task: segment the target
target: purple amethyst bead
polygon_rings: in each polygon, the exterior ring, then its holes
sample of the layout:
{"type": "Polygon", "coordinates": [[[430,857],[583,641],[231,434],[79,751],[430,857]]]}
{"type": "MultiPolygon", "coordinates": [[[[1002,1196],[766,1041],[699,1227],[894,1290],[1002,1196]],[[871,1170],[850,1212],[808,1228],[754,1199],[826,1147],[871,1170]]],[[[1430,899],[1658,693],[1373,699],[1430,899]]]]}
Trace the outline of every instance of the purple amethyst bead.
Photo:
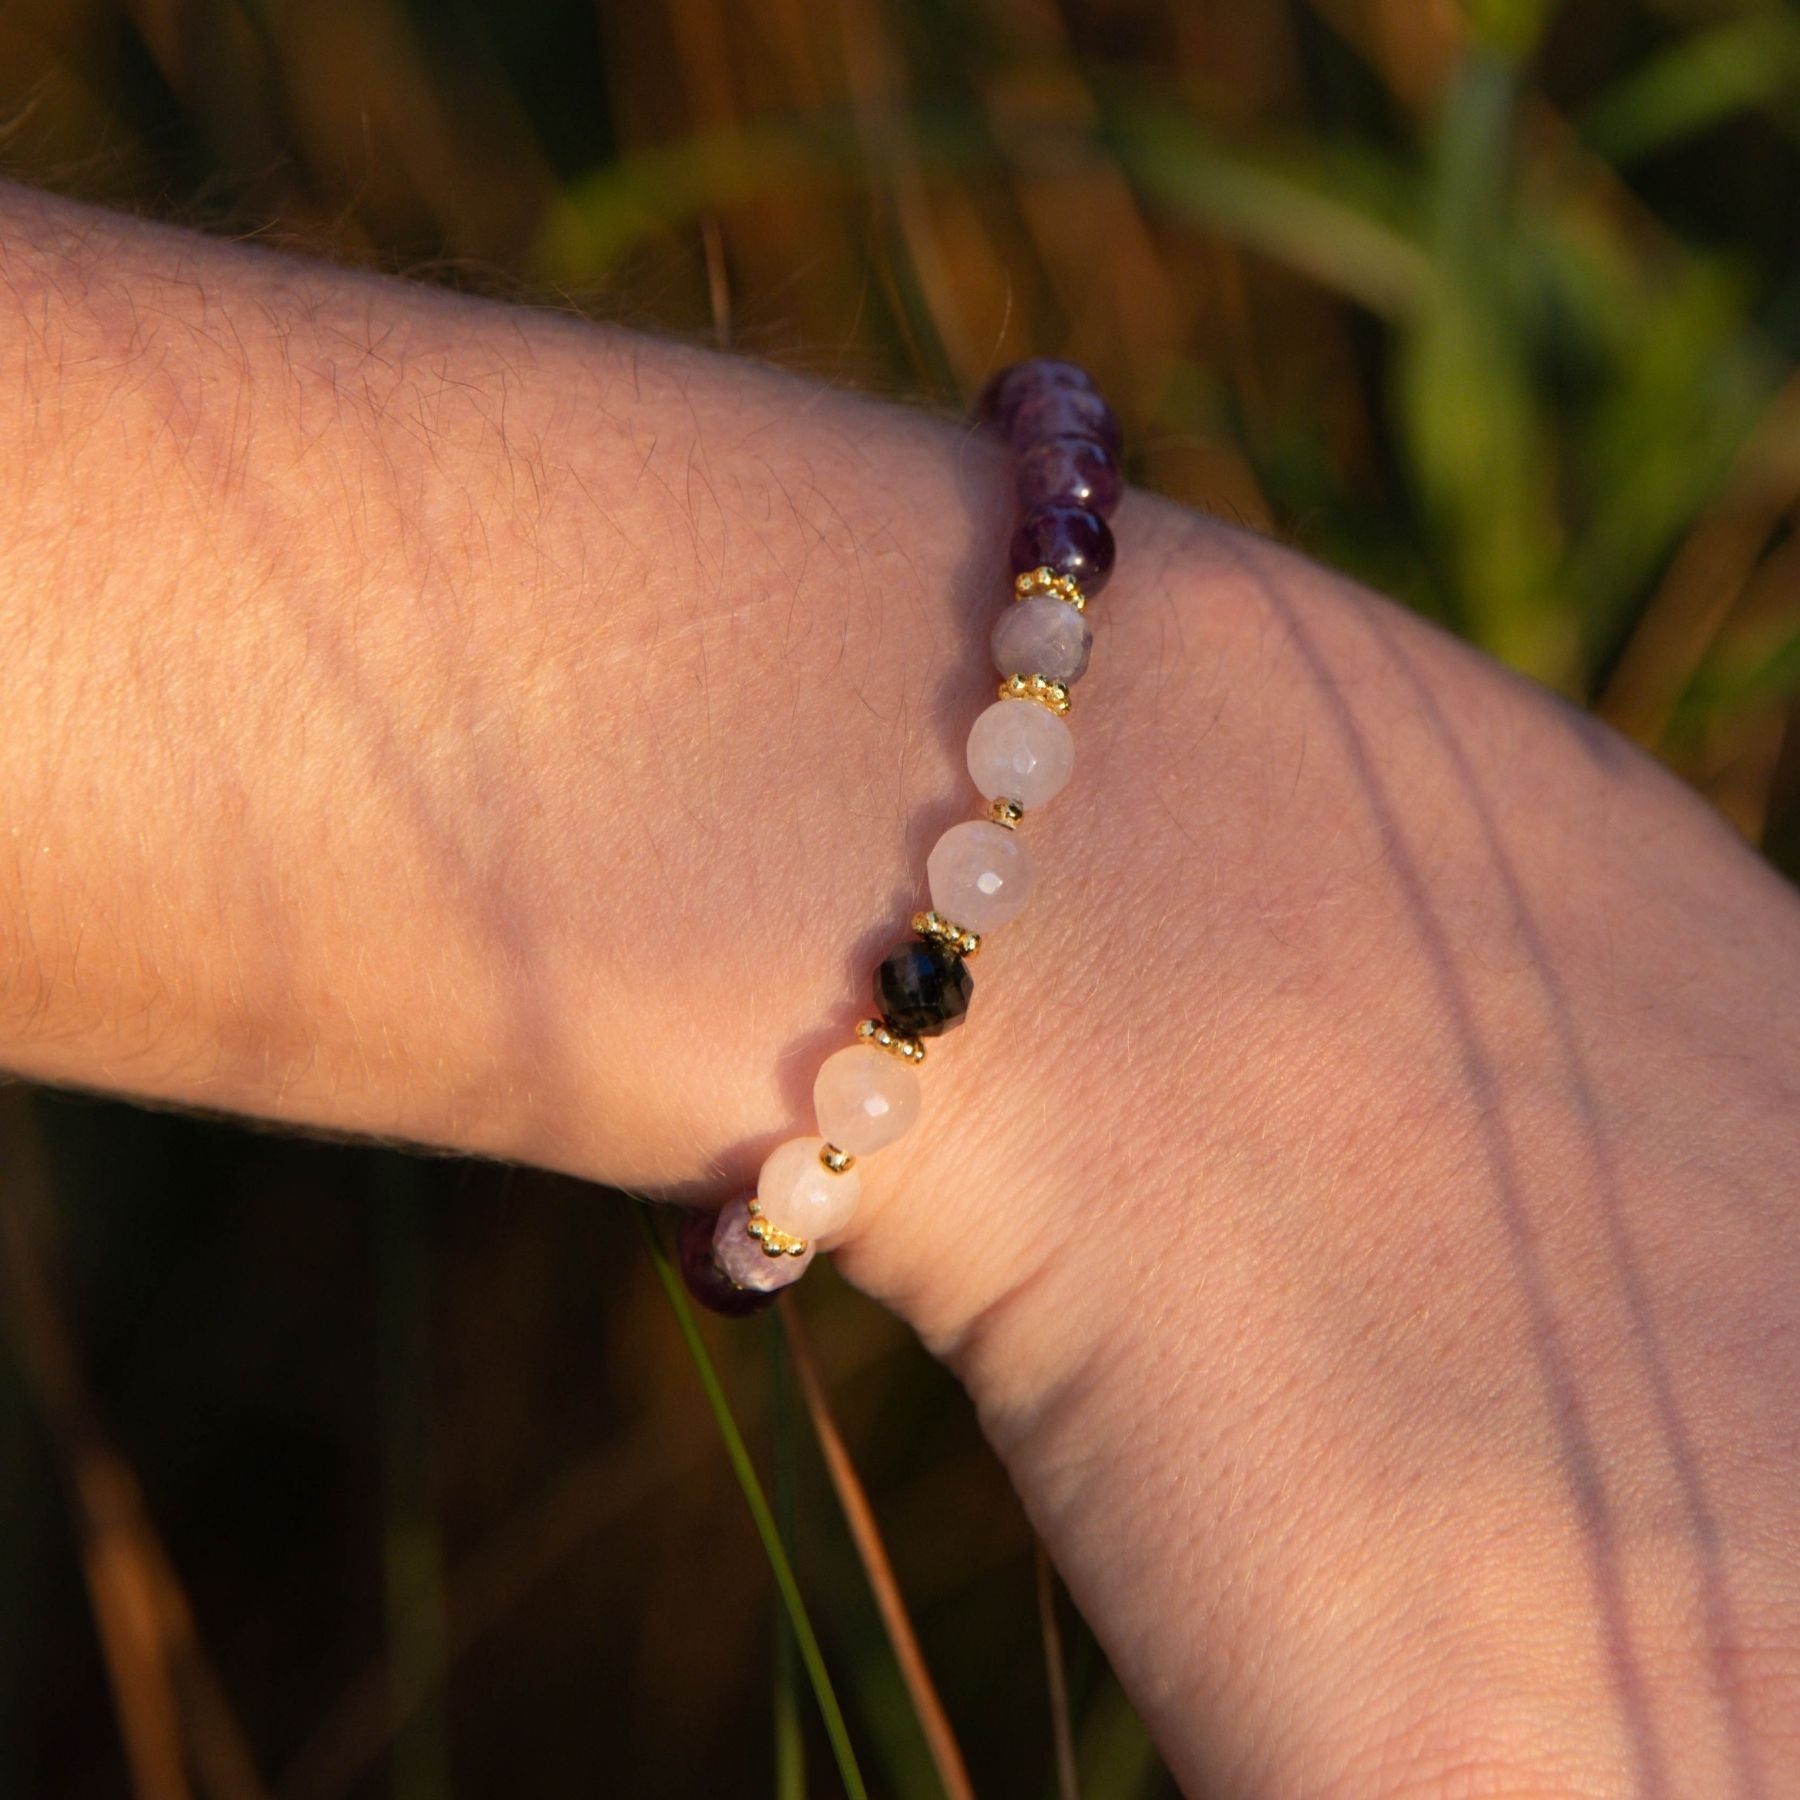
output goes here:
{"type": "Polygon", "coordinates": [[[1112,570],[1115,552],[1113,536],[1104,520],[1089,510],[1046,505],[1022,517],[1011,541],[1011,566],[1015,576],[1044,566],[1075,581],[1085,595],[1092,597],[1103,588],[1112,570]]]}
{"type": "Polygon", "coordinates": [[[1085,437],[1057,437],[1040,442],[1025,452],[1018,462],[1016,482],[1020,509],[1027,512],[1049,505],[1083,508],[1104,518],[1113,513],[1121,497],[1122,484],[1116,462],[1102,444],[1085,437]]]}
{"type": "Polygon", "coordinates": [[[1122,445],[1122,435],[1116,416],[1098,392],[1064,387],[1041,390],[1022,400],[1013,413],[1009,436],[1015,449],[1024,452],[1049,439],[1063,437],[1087,438],[1099,443],[1116,456],[1122,445]]]}
{"type": "Polygon", "coordinates": [[[1060,388],[1093,390],[1095,385],[1091,375],[1074,363],[1048,358],[1033,358],[1000,370],[986,385],[976,405],[977,417],[994,421],[1003,432],[1010,433],[1014,415],[1024,400],[1040,392],[1060,388]]]}
{"type": "Polygon", "coordinates": [[[712,1311],[728,1317],[748,1317],[764,1310],[777,1299],[779,1290],[759,1291],[738,1287],[719,1266],[714,1253],[714,1237],[718,1214],[692,1209],[684,1215],[678,1234],[678,1262],[685,1286],[695,1300],[712,1311]]]}

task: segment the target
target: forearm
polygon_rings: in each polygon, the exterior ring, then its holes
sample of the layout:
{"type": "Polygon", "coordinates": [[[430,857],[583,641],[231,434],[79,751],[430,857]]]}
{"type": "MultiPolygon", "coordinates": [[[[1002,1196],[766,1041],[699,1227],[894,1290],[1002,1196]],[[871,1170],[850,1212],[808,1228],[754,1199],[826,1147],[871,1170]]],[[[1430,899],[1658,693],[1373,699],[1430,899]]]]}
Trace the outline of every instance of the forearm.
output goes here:
{"type": "MultiPolygon", "coordinates": [[[[15,857],[0,895],[12,984],[0,1004],[0,1047],[16,1067],[161,1095],[545,1158],[627,1179],[702,1173],[717,1116],[648,1128],[666,1103],[632,1091],[644,1031],[728,1030],[701,949],[737,959],[785,899],[771,883],[758,916],[720,920],[712,897],[732,878],[755,893],[763,829],[812,784],[818,845],[852,845],[837,808],[880,804],[881,774],[848,793],[825,763],[826,724],[796,736],[783,712],[835,718],[871,697],[894,725],[950,663],[937,576],[972,540],[949,434],[888,416],[698,353],[157,231],[18,194],[7,199],[2,380],[31,401],[1,422],[5,784],[15,857]],[[883,622],[893,659],[843,639],[857,613],[883,622]]],[[[752,1041],[746,1030],[713,1065],[723,1093],[752,1041]]],[[[834,985],[815,957],[814,1013],[834,985]]]]}
{"type": "MultiPolygon", "coordinates": [[[[1478,1760],[1614,1791],[1654,1714],[1665,1762],[1701,1792],[1735,1739],[1709,1597],[1722,1591],[1764,1714],[1796,1610],[1772,1567],[1791,1473],[1736,1449],[1777,1429],[1792,1385],[1795,906],[1694,802],[1617,746],[1410,621],[1281,551],[1133,496],[1078,710],[1077,781],[1030,829],[1042,872],[1032,912],[982,950],[971,1023],[931,1059],[922,1127],[870,1165],[848,1268],[958,1362],[1058,1557],[1181,1771],[1248,1791],[1379,1790],[1478,1760]]],[[[13,196],[0,223],[0,389],[29,399],[0,416],[0,769],[12,857],[0,870],[0,1061],[38,1075],[522,1157],[639,1186],[739,1182],[803,1116],[816,1060],[866,1007],[867,974],[911,910],[928,843],[967,806],[961,739],[981,699],[1005,503],[996,458],[956,429],[676,348],[176,237],[13,196]]],[[[1766,1762],[1782,1721],[1744,1726],[1766,1762]]]]}

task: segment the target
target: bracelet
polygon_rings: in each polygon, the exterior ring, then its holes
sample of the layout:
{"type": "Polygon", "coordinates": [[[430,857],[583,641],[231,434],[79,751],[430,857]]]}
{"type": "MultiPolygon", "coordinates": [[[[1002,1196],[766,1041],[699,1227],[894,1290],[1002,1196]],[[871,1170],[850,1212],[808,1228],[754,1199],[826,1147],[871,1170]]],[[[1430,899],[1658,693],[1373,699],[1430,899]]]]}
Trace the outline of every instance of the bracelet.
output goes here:
{"type": "Polygon", "coordinates": [[[718,1211],[690,1211],[679,1233],[679,1262],[689,1292],[711,1310],[740,1317],[768,1306],[849,1223],[861,1192],[860,1161],[902,1137],[919,1118],[926,1042],[963,1022],[974,988],[968,968],[986,934],[1015,918],[1029,899],[1033,878],[1030,855],[1014,830],[1025,813],[1054,799],[1073,774],[1074,743],[1066,721],[1072,688],[1088,668],[1092,633],[1084,611],[1111,574],[1115,548],[1107,520],[1122,496],[1119,423],[1087,373],[1069,362],[1036,358],[999,372],[982,393],[977,415],[1013,444],[1019,516],[1009,546],[1014,595],[990,638],[999,692],[970,729],[966,762],[988,813],[948,828],[928,856],[929,909],[912,917],[913,938],[884,959],[873,980],[877,1016],[860,1022],[856,1041],[826,1057],[813,1088],[818,1135],[784,1141],[763,1162],[755,1190],[718,1211]]]}

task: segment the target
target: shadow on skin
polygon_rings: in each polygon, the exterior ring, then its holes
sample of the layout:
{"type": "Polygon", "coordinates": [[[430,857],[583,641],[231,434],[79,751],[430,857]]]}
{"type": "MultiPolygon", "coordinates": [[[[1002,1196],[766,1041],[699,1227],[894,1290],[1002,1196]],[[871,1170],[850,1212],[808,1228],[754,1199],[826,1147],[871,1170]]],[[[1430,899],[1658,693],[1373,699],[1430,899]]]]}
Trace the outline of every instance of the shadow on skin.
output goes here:
{"type": "MultiPolygon", "coordinates": [[[[993,696],[988,640],[999,607],[1009,602],[1008,576],[1003,554],[1011,493],[998,480],[1003,468],[997,456],[980,456],[978,435],[972,427],[963,438],[958,468],[968,526],[968,547],[948,579],[958,618],[959,640],[925,703],[923,722],[960,775],[969,725],[993,696]]],[[[733,1145],[721,1159],[726,1166],[743,1166],[752,1179],[759,1159],[794,1131],[813,1131],[813,1082],[826,1055],[853,1042],[856,1022],[875,1013],[872,978],[883,957],[911,940],[910,918],[928,903],[923,874],[929,851],[946,829],[973,814],[967,780],[957,780],[950,792],[934,796],[914,808],[904,827],[907,867],[913,872],[909,886],[894,888],[876,911],[876,921],[853,938],[842,964],[848,999],[818,1028],[790,1041],[776,1056],[781,1095],[798,1127],[733,1145]]]]}
{"type": "MultiPolygon", "coordinates": [[[[1261,562],[1225,537],[1221,541],[1281,627],[1313,680],[1315,697],[1342,747],[1347,767],[1361,788],[1398,894],[1435,992],[1477,1128],[1490,1201],[1502,1230],[1516,1287],[1523,1304],[1563,1478],[1586,1544],[1592,1590],[1637,1794],[1645,1800],[1675,1800],[1665,1749],[1652,1708],[1643,1661],[1633,1637],[1626,1598],[1617,1517],[1608,1491],[1592,1415],[1580,1389],[1533,1218],[1501,1072],[1477,1021],[1474,1001],[1393,796],[1331,666],[1284,588],[1261,562]]],[[[1544,949],[1465,757],[1452,757],[1513,903],[1545,993],[1561,1001],[1564,1055],[1575,1055],[1566,999],[1544,949]]],[[[1702,1549],[1717,1570],[1717,1531],[1706,1511],[1690,1442],[1682,1430],[1691,1513],[1697,1503],[1707,1526],[1702,1549]]],[[[1655,1346],[1655,1330],[1634,1268],[1634,1325],[1641,1346],[1655,1346]]],[[[1608,1208],[1615,1257],[1628,1248],[1615,1187],[1601,1199],[1608,1208]]],[[[1584,1110],[1597,1166],[1609,1166],[1590,1087],[1584,1110]]],[[[1743,1795],[1759,1794],[1749,1762],[1747,1734],[1737,1736],[1743,1795]]],[[[1455,741],[1434,708],[1433,723],[1447,745],[1455,741]]],[[[1664,1404],[1665,1431],[1673,1408],[1672,1396],[1664,1404]]],[[[1659,1349],[1652,1360],[1668,1383],[1659,1349]]],[[[1722,1599],[1722,1574],[1712,1580],[1722,1599]]]]}
{"type": "MultiPolygon", "coordinates": [[[[1697,1560],[1710,1678],[1723,1706],[1737,1796],[1758,1800],[1767,1792],[1735,1672],[1741,1641],[1724,1561],[1723,1533],[1706,1488],[1697,1445],[1682,1411],[1636,1243],[1631,1232],[1617,1158],[1582,1047],[1570,995],[1529,902],[1491,802],[1465,746],[1396,636],[1373,614],[1365,620],[1395,670],[1411,690],[1463,791],[1500,892],[1504,895],[1553,1033],[1568,1089],[1584,1131],[1590,1157],[1593,1199],[1662,1437],[1678,1485],[1687,1533],[1697,1560]]],[[[1581,733],[1584,745],[1595,734],[1581,733]]]]}

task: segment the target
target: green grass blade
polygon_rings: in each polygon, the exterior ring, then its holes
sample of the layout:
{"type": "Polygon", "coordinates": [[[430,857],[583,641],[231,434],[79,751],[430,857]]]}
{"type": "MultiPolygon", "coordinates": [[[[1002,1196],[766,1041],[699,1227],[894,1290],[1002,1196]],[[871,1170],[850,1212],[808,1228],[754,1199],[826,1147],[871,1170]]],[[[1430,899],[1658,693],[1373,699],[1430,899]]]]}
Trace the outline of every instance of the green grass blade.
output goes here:
{"type": "Polygon", "coordinates": [[[1742,112],[1793,99],[1800,90],[1800,22],[1782,10],[1730,21],[1689,35],[1620,79],[1590,103],[1579,124],[1588,147],[1614,164],[1623,165],[1663,151],[1742,112]]]}
{"type": "Polygon", "coordinates": [[[1416,314],[1428,296],[1433,271],[1426,251],[1373,200],[1378,193],[1389,214],[1407,211],[1414,198],[1407,179],[1398,172],[1350,149],[1310,145],[1287,155],[1237,147],[1213,135],[1186,115],[1136,99],[1122,100],[1106,114],[1104,137],[1139,192],[1166,213],[1197,221],[1392,320],[1416,314]]]}
{"type": "MultiPolygon", "coordinates": [[[[797,1451],[795,1409],[784,1334],[774,1318],[767,1322],[773,1461],[774,1511],[782,1543],[792,1546],[797,1539],[797,1451]]],[[[778,1609],[775,1617],[774,1682],[775,1800],[804,1800],[806,1785],[803,1739],[799,1721],[798,1667],[793,1629],[785,1611],[778,1609]]]]}
{"type": "Polygon", "coordinates": [[[846,185],[854,168],[855,144],[847,120],[801,119],[752,124],[698,133],[668,145],[637,150],[576,180],[558,194],[542,222],[528,262],[535,280],[582,285],[604,277],[631,246],[641,238],[673,228],[703,210],[737,204],[767,192],[817,186],[821,191],[846,185]]]}
{"type": "Polygon", "coordinates": [[[378,1345],[380,1396],[383,1593],[390,1673],[391,1740],[389,1792],[393,1800],[445,1800],[454,1790],[446,1678],[449,1662],[448,1606],[441,1537],[433,1502],[429,1437],[430,1304],[426,1225],[426,1164],[386,1154],[377,1165],[374,1217],[379,1287],[378,1345]]]}
{"type": "Polygon", "coordinates": [[[1431,302],[1404,340],[1397,367],[1400,434],[1425,517],[1455,595],[1454,620],[1461,630],[1496,656],[1556,687],[1572,685],[1570,654],[1574,635],[1555,602],[1553,579],[1559,536],[1555,499],[1556,440],[1533,377],[1527,322],[1509,279],[1519,260],[1520,239],[1511,186],[1516,84],[1512,68],[1492,55],[1467,57],[1439,117],[1433,165],[1431,302]]]}
{"type": "Polygon", "coordinates": [[[771,1509],[676,1270],[658,1236],[645,1203],[638,1204],[638,1217],[649,1252],[710,1406],[728,1458],[742,1490],[792,1627],[798,1654],[810,1680],[845,1790],[851,1800],[867,1800],[867,1791],[859,1771],[845,1721],[771,1509]]]}

